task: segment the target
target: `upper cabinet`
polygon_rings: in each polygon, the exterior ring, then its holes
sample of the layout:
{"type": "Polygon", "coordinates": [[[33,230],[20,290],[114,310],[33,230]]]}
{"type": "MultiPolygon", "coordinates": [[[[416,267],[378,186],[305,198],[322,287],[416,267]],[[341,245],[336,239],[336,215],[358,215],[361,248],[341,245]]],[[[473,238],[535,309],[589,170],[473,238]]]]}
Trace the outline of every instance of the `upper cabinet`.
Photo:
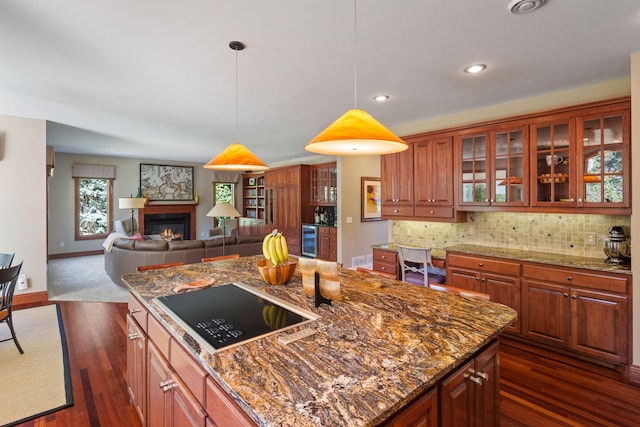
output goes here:
{"type": "Polygon", "coordinates": [[[526,206],[528,202],[528,126],[513,124],[509,126],[489,127],[462,132],[457,138],[458,156],[459,199],[458,204],[460,209],[473,210],[469,207],[488,206],[526,206]]]}
{"type": "Polygon", "coordinates": [[[320,164],[310,166],[311,188],[311,205],[316,206],[336,206],[337,202],[337,171],[336,162],[320,164]]]}
{"type": "Polygon", "coordinates": [[[571,116],[538,120],[532,126],[532,206],[552,208],[580,208],[581,211],[604,212],[615,214],[630,214],[630,111],[628,103],[584,109],[571,116]]]}
{"type": "Polygon", "coordinates": [[[383,217],[413,217],[413,144],[409,144],[409,148],[401,152],[381,156],[381,213],[383,217]]]}
{"type": "Polygon", "coordinates": [[[264,220],[265,218],[265,197],[264,174],[258,173],[243,174],[243,217],[264,220]]]}

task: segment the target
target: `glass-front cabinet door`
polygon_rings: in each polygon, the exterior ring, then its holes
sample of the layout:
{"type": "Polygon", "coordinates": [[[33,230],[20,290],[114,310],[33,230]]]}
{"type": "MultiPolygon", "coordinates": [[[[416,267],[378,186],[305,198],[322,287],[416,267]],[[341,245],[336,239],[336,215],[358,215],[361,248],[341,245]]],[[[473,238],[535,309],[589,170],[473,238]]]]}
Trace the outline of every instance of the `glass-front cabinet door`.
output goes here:
{"type": "Polygon", "coordinates": [[[524,126],[517,128],[492,131],[493,150],[492,191],[490,202],[492,206],[526,206],[528,202],[528,126],[524,126]]]}
{"type": "Polygon", "coordinates": [[[578,206],[608,207],[629,207],[629,176],[630,112],[626,110],[605,114],[577,118],[577,136],[578,148],[577,153],[578,165],[577,176],[577,198],[578,206]]]}
{"type": "Polygon", "coordinates": [[[532,206],[558,205],[576,206],[575,186],[574,181],[576,166],[573,143],[575,132],[575,119],[568,119],[555,122],[543,123],[537,123],[532,126],[532,181],[532,206]]]}
{"type": "Polygon", "coordinates": [[[471,134],[461,136],[459,140],[461,168],[461,188],[459,206],[476,206],[489,205],[489,179],[488,175],[489,165],[489,132],[471,134]]]}

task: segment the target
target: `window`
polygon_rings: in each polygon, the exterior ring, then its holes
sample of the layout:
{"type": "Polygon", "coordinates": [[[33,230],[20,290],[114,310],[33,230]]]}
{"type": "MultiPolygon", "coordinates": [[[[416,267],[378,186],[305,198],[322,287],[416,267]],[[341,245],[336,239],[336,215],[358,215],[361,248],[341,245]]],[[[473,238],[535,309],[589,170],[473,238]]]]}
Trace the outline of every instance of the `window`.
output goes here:
{"type": "MultiPolygon", "coordinates": [[[[235,207],[235,184],[227,182],[214,182],[213,185],[214,192],[213,197],[213,202],[214,206],[218,203],[228,203],[235,207]]],[[[222,226],[222,217],[214,219],[216,226],[222,226]]]]}
{"type": "Polygon", "coordinates": [[[105,238],[112,230],[112,180],[100,178],[75,178],[75,220],[76,240],[85,240],[105,238]]]}

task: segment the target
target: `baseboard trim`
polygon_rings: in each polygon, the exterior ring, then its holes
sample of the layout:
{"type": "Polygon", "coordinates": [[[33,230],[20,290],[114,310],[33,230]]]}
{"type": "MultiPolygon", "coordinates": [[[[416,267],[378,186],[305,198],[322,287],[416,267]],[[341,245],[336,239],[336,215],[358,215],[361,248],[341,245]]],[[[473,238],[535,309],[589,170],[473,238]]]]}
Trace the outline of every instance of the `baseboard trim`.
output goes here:
{"type": "Polygon", "coordinates": [[[92,250],[94,251],[76,252],[65,253],[55,254],[50,254],[48,255],[48,259],[58,259],[76,257],[96,255],[100,255],[104,254],[104,250],[92,250]]]}
{"type": "Polygon", "coordinates": [[[36,303],[44,303],[48,302],[48,291],[40,291],[36,292],[21,294],[14,294],[13,303],[15,305],[29,304],[36,303]]]}
{"type": "Polygon", "coordinates": [[[640,385],[640,365],[631,365],[629,369],[629,382],[636,385],[640,385]]]}

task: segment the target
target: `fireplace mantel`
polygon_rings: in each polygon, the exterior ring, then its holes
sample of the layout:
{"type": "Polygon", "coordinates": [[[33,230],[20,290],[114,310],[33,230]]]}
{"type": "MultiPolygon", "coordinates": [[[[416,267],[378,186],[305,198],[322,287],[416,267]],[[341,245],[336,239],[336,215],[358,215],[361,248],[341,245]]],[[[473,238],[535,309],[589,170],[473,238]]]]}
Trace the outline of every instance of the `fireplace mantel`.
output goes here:
{"type": "Polygon", "coordinates": [[[144,230],[145,215],[164,214],[185,213],[190,214],[190,229],[191,239],[197,239],[196,228],[196,204],[187,205],[189,204],[154,204],[152,205],[148,205],[144,208],[138,210],[139,230],[144,230]]]}

